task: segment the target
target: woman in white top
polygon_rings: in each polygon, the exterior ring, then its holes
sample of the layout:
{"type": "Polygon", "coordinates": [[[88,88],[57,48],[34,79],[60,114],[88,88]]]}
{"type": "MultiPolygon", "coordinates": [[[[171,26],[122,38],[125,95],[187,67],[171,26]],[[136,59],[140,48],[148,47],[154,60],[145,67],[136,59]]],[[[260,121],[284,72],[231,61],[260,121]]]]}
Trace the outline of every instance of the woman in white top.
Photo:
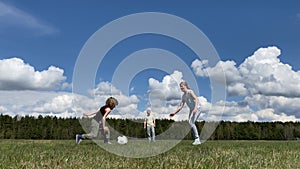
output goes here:
{"type": "Polygon", "coordinates": [[[170,116],[171,118],[180,111],[183,107],[186,102],[190,110],[189,115],[189,123],[191,127],[194,137],[195,141],[194,139],[193,145],[197,145],[201,144],[199,137],[198,131],[196,126],[195,123],[200,114],[200,110],[198,102],[198,99],[192,90],[191,90],[186,82],[181,82],[180,84],[180,88],[183,93],[184,93],[182,96],[182,100],[179,106],[176,110],[176,111],[170,114],[170,116]]]}

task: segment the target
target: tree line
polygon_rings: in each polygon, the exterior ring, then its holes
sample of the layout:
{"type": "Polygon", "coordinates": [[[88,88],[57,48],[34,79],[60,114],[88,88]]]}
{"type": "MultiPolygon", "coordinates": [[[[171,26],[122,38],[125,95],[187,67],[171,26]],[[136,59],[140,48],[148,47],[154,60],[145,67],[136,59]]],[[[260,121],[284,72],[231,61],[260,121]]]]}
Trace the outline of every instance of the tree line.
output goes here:
{"type": "MultiPolygon", "coordinates": [[[[0,139],[74,139],[75,135],[89,132],[89,128],[91,119],[87,118],[60,118],[48,116],[44,117],[40,116],[36,118],[31,116],[19,117],[17,116],[13,117],[0,114],[0,139]]],[[[209,139],[212,140],[288,140],[300,138],[300,122],[254,122],[250,121],[244,122],[239,122],[221,121],[209,139]]],[[[120,135],[124,135],[135,138],[146,138],[146,131],[143,127],[144,119],[108,119],[107,122],[111,130],[111,138],[114,139],[120,135]]],[[[176,122],[169,119],[156,119],[156,131],[157,139],[193,139],[189,129],[189,125],[187,121],[176,122]]],[[[199,132],[204,128],[205,121],[196,122],[199,132]]],[[[98,137],[102,137],[100,133],[98,137]]]]}

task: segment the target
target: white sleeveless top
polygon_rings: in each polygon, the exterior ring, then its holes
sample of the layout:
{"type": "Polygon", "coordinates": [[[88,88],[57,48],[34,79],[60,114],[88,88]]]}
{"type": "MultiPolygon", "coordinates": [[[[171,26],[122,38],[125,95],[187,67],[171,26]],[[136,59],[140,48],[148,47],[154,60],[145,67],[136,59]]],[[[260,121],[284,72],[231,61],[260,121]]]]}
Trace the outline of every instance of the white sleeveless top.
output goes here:
{"type": "MultiPolygon", "coordinates": [[[[193,97],[192,97],[191,93],[192,93],[194,92],[190,89],[188,89],[187,92],[185,92],[182,96],[182,101],[184,101],[188,106],[190,110],[193,110],[195,106],[195,102],[193,97]]],[[[198,106],[199,108],[199,103],[198,106]]]]}

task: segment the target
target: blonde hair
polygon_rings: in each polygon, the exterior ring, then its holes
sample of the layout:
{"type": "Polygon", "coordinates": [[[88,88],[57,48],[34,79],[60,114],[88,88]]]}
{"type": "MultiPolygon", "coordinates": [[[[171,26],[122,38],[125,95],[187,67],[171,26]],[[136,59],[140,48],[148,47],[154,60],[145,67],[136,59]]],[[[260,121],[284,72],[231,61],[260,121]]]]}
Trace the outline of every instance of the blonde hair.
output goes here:
{"type": "Polygon", "coordinates": [[[110,107],[111,109],[115,108],[118,104],[118,103],[117,99],[113,97],[109,97],[106,101],[106,105],[110,107]]]}
{"type": "Polygon", "coordinates": [[[183,85],[187,87],[187,89],[191,89],[190,88],[187,83],[188,82],[183,81],[179,84],[182,85],[183,85]]]}

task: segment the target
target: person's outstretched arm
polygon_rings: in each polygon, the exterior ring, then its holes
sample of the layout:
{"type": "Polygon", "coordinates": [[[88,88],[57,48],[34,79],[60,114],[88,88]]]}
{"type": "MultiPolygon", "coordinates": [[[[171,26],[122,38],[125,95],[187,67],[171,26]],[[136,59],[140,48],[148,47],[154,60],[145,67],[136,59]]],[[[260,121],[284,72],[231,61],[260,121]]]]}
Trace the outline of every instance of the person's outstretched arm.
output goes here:
{"type": "Polygon", "coordinates": [[[185,103],[186,102],[182,101],[179,106],[176,110],[176,111],[170,114],[170,116],[171,118],[180,111],[183,107],[185,103]]]}

